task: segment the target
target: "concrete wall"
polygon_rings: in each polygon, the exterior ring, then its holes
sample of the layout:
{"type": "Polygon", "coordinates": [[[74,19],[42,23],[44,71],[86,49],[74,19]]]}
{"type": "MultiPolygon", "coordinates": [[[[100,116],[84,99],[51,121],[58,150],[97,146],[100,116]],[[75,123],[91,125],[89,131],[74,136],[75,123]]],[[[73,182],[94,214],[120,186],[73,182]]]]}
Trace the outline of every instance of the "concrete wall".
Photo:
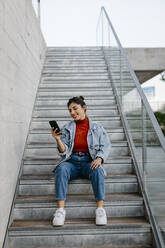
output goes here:
{"type": "Polygon", "coordinates": [[[163,48],[124,48],[127,54],[132,66],[135,71],[153,71],[151,70],[164,71],[165,69],[165,47],[161,47],[163,48]]]}
{"type": "Polygon", "coordinates": [[[161,72],[165,70],[165,47],[160,47],[162,48],[125,48],[125,50],[132,66],[138,78],[140,83],[142,83],[150,79],[155,76],[161,72]]]}
{"type": "Polygon", "coordinates": [[[31,0],[0,0],[0,247],[2,247],[5,232],[16,183],[17,178],[20,166],[27,134],[30,121],[37,88],[39,81],[46,49],[46,44],[39,28],[39,25],[32,6],[31,0]]]}

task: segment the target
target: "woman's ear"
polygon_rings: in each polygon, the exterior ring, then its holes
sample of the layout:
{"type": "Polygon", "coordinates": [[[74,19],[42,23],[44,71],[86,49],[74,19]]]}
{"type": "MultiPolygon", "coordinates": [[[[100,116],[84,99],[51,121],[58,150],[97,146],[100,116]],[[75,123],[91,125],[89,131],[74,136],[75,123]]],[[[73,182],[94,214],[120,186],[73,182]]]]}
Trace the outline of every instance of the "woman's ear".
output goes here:
{"type": "Polygon", "coordinates": [[[83,105],[82,107],[84,110],[85,113],[86,111],[86,105],[83,105]]]}

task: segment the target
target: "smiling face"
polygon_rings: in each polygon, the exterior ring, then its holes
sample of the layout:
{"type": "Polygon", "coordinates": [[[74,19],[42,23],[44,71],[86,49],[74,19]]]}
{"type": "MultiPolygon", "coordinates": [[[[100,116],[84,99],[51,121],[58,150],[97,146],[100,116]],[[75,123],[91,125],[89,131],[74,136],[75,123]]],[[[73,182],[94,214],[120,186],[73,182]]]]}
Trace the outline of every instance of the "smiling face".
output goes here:
{"type": "Polygon", "coordinates": [[[86,109],[86,105],[82,106],[79,104],[72,102],[69,106],[68,108],[71,116],[75,121],[81,120],[85,119],[86,115],[85,111],[86,109]]]}

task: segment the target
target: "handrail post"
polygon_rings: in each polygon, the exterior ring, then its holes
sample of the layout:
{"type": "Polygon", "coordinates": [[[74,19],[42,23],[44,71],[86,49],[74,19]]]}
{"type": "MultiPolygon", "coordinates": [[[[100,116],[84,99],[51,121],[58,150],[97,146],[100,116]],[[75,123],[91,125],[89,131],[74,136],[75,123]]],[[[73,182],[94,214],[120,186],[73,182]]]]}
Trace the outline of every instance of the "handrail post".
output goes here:
{"type": "Polygon", "coordinates": [[[41,26],[41,17],[40,4],[40,0],[38,0],[38,17],[39,23],[41,26]]]}
{"type": "Polygon", "coordinates": [[[109,54],[109,66],[108,64],[110,71],[111,69],[111,49],[110,51],[111,47],[110,49],[111,43],[110,30],[109,24],[108,26],[108,40],[109,54]]]}
{"type": "Polygon", "coordinates": [[[103,16],[103,10],[102,12],[101,20],[102,28],[102,48],[104,45],[104,29],[103,16]]]}
{"type": "Polygon", "coordinates": [[[120,94],[121,108],[123,106],[122,103],[123,87],[122,80],[122,71],[121,58],[121,52],[119,49],[119,57],[120,61],[119,59],[120,66],[119,64],[120,69],[119,67],[120,71],[120,94]]]}
{"type": "Polygon", "coordinates": [[[144,173],[146,173],[146,169],[145,166],[147,153],[146,152],[146,140],[147,142],[146,137],[146,115],[144,111],[145,111],[144,108],[144,104],[142,100],[141,99],[141,104],[142,120],[142,167],[143,183],[143,191],[145,192],[146,189],[145,184],[146,176],[145,178],[146,174],[144,173]]]}

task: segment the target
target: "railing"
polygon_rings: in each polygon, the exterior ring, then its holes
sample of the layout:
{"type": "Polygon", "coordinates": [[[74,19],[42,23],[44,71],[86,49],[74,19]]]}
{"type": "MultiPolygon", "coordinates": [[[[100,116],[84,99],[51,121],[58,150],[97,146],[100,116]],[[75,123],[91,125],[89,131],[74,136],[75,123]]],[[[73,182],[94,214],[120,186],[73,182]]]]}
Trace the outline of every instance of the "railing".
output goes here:
{"type": "Polygon", "coordinates": [[[137,175],[143,197],[152,228],[156,246],[161,248],[165,247],[161,231],[163,224],[165,224],[165,139],[163,134],[152,111],[135,74],[130,64],[126,54],[120,42],[104,7],[102,6],[98,22],[96,34],[96,39],[97,45],[102,46],[107,66],[110,79],[114,92],[125,130],[128,140],[131,154],[132,154],[137,175]]]}
{"type": "Polygon", "coordinates": [[[40,2],[42,1],[38,0],[32,0],[32,5],[38,18],[39,23],[41,26],[41,3],[40,2]]]}

